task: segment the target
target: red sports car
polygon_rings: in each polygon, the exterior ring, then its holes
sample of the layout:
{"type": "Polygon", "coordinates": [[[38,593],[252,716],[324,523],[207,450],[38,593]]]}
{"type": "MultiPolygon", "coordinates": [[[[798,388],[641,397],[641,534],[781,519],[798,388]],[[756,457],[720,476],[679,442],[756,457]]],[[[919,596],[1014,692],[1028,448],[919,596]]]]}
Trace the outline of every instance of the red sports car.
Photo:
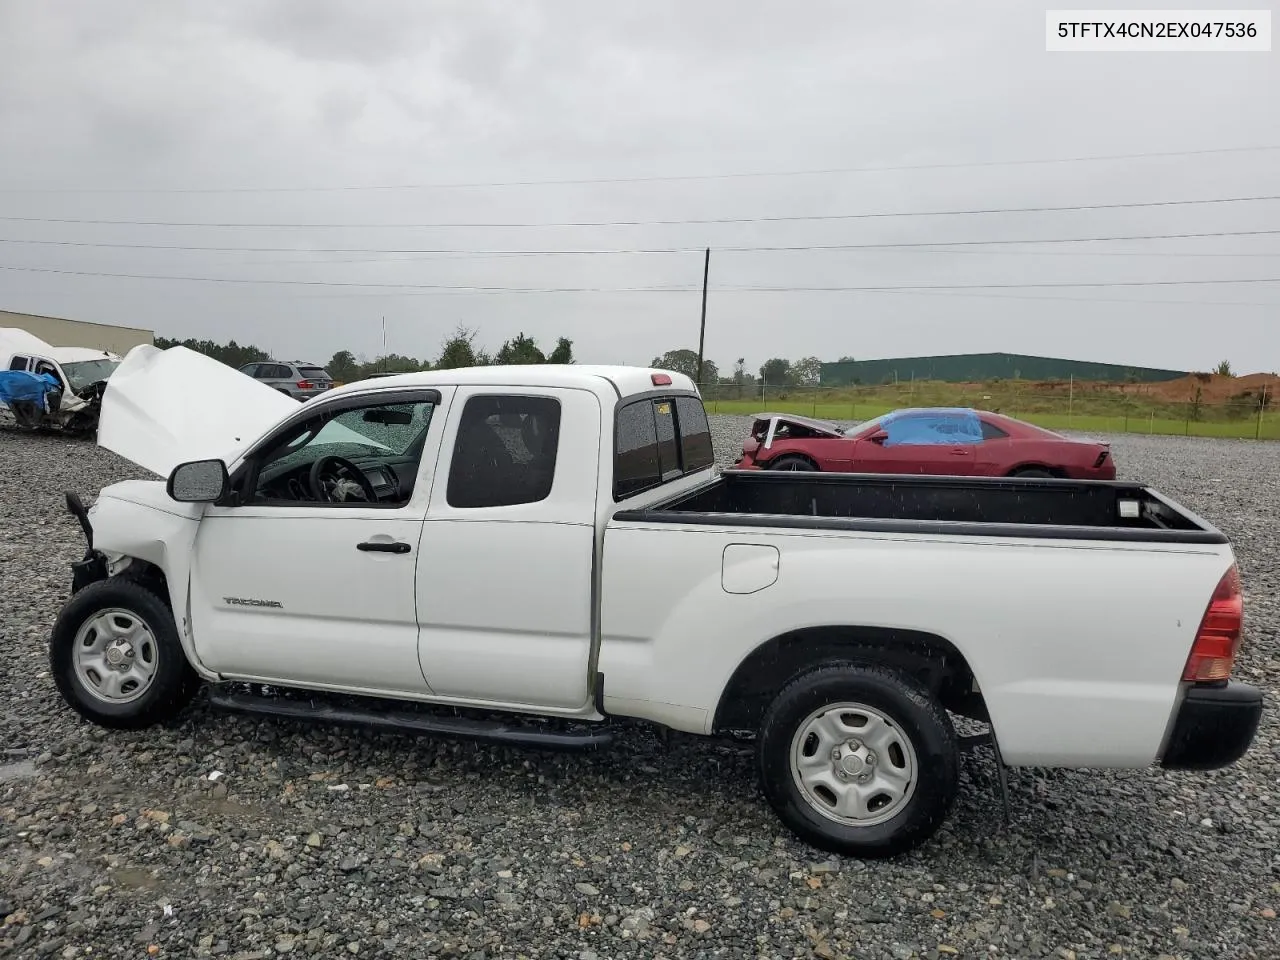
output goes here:
{"type": "Polygon", "coordinates": [[[1004,415],[965,408],[921,408],[898,410],[843,431],[831,423],[785,414],[758,414],[734,469],[756,469],[967,476],[1016,476],[1114,480],[1116,468],[1107,443],[1073,439],[1004,415]]]}

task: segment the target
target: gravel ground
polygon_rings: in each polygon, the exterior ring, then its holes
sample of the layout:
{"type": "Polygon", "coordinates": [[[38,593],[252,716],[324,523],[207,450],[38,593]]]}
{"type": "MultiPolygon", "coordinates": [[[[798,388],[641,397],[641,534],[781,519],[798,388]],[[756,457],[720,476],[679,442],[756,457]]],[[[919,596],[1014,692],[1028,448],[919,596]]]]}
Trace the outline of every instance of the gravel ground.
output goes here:
{"type": "MultiPolygon", "coordinates": [[[[0,672],[0,956],[55,957],[498,957],[1070,957],[1280,958],[1280,729],[1271,710],[1252,752],[1235,768],[1206,774],[1016,770],[1011,777],[1015,821],[1002,824],[988,754],[966,757],[962,798],[950,821],[930,845],[894,863],[831,861],[790,838],[758,795],[748,748],[676,736],[668,745],[641,727],[627,727],[609,752],[580,758],[214,715],[197,704],[174,727],[135,734],[108,733],[78,722],[57,698],[46,668],[45,640],[83,541],[60,503],[64,488],[90,493],[136,471],[92,445],[0,432],[0,635],[6,668],[0,672]]],[[[1280,695],[1276,547],[1280,537],[1279,446],[1244,442],[1118,436],[1111,438],[1123,475],[1147,480],[1219,525],[1234,539],[1246,587],[1247,635],[1238,675],[1280,695]]],[[[740,443],[746,420],[712,418],[723,459],[740,443]]]]}

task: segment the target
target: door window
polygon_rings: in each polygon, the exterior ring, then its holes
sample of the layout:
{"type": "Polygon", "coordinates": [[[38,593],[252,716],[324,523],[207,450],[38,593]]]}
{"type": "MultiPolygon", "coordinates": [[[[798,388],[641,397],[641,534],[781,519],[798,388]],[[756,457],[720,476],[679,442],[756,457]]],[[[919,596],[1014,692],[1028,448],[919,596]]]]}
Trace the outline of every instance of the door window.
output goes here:
{"type": "Polygon", "coordinates": [[[21,356],[13,356],[9,369],[12,371],[27,371],[28,358],[21,356]]]}
{"type": "Polygon", "coordinates": [[[536,503],[549,497],[553,485],[559,441],[561,406],[557,399],[549,397],[506,395],[484,395],[470,397],[464,406],[455,440],[447,490],[447,503],[454,508],[481,508],[536,503]]]}
{"type": "Polygon", "coordinates": [[[59,374],[57,368],[51,363],[47,361],[37,360],[35,367],[35,372],[37,375],[46,374],[54,378],[61,384],[63,379],[59,374]]]}
{"type": "Polygon", "coordinates": [[[351,506],[404,507],[411,498],[437,397],[433,396],[415,401],[369,403],[356,406],[334,405],[290,428],[253,459],[253,466],[244,479],[249,488],[247,503],[301,506],[351,506]]]}

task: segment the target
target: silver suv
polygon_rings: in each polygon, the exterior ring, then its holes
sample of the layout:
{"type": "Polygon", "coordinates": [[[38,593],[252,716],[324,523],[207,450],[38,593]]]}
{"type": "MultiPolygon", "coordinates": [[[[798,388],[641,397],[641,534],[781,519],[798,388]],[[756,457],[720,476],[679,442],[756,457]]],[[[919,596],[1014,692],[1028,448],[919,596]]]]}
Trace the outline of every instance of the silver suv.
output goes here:
{"type": "Polygon", "coordinates": [[[241,372],[302,402],[333,388],[333,379],[322,366],[299,361],[283,362],[274,360],[247,364],[239,368],[241,372]]]}

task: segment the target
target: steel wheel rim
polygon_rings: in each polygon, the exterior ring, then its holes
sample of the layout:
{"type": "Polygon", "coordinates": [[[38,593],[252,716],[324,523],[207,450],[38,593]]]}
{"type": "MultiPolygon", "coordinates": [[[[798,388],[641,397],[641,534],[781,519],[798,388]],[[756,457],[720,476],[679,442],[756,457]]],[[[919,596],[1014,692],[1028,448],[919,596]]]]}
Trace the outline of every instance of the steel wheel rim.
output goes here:
{"type": "Polygon", "coordinates": [[[910,801],[918,785],[919,763],[909,738],[895,721],[881,710],[857,702],[840,702],[815,710],[798,725],[790,748],[790,768],[795,785],[811,808],[825,817],[844,826],[865,827],[879,825],[898,816],[910,801]]]}
{"type": "Polygon", "coordinates": [[[109,608],[97,612],[85,620],[77,632],[73,649],[73,662],[77,678],[82,688],[94,698],[109,704],[125,704],[137,700],[149,690],[159,666],[159,645],[154,632],[142,617],[125,608],[109,608]]]}

